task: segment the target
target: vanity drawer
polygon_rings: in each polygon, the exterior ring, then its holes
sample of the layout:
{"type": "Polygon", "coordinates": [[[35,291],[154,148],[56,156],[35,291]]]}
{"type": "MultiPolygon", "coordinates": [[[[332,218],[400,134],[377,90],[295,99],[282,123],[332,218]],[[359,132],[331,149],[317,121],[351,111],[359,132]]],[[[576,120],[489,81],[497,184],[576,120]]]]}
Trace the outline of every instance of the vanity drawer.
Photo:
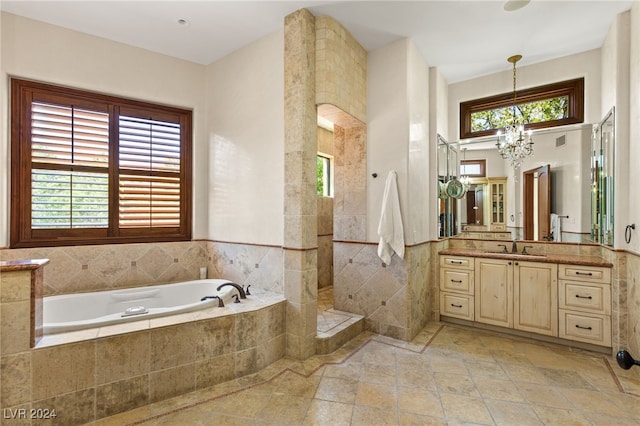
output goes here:
{"type": "Polygon", "coordinates": [[[558,279],[564,279],[594,282],[600,282],[609,284],[611,281],[611,268],[576,265],[559,265],[558,274],[558,279]]]}
{"type": "Polygon", "coordinates": [[[456,268],[474,270],[474,258],[470,257],[457,256],[445,255],[440,255],[440,266],[452,267],[456,268]]]}
{"type": "Polygon", "coordinates": [[[604,315],[610,315],[611,311],[611,290],[609,284],[576,282],[559,280],[559,308],[570,309],[585,312],[591,312],[604,315]]]}
{"type": "Polygon", "coordinates": [[[474,301],[473,297],[474,296],[441,292],[440,295],[440,314],[443,315],[472,321],[474,318],[474,301]]]}
{"type": "Polygon", "coordinates": [[[468,294],[473,294],[474,290],[474,282],[473,271],[451,269],[445,268],[440,268],[440,289],[444,291],[449,291],[460,292],[468,294]]]}
{"type": "Polygon", "coordinates": [[[607,346],[611,346],[611,321],[610,316],[582,313],[560,309],[559,312],[559,337],[571,340],[600,345],[607,346]]]}

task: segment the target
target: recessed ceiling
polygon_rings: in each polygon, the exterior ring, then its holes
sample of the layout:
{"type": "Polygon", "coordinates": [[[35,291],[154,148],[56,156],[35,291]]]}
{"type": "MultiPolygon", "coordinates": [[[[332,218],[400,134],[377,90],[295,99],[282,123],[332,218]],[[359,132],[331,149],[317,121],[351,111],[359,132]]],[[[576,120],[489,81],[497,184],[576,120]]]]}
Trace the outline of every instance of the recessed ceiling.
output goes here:
{"type": "Polygon", "coordinates": [[[478,0],[404,1],[160,1],[149,0],[143,1],[5,1],[0,2],[1,10],[202,64],[209,64],[250,43],[283,27],[284,17],[295,10],[306,8],[316,16],[330,15],[351,32],[364,48],[370,51],[401,38],[411,38],[428,66],[438,67],[447,81],[451,83],[511,69],[505,58],[517,53],[524,55],[519,67],[601,47],[608,30],[618,14],[630,9],[633,0],[532,0],[522,8],[512,11],[505,10],[505,1],[478,0]]]}

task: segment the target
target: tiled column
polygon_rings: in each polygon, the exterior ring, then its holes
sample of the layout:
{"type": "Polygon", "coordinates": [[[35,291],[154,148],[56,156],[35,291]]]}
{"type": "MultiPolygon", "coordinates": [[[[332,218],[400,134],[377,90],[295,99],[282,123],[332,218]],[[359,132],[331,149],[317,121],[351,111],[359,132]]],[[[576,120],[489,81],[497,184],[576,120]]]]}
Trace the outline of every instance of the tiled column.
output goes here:
{"type": "Polygon", "coordinates": [[[31,401],[32,394],[31,379],[32,372],[31,349],[42,335],[42,298],[41,294],[42,282],[42,266],[46,264],[47,260],[37,261],[22,261],[0,262],[0,406],[4,408],[26,408],[31,401]]]}
{"type": "Polygon", "coordinates": [[[315,340],[317,325],[317,243],[316,194],[317,116],[315,100],[315,19],[307,10],[301,9],[285,17],[285,158],[284,255],[285,270],[284,283],[284,293],[287,300],[286,329],[286,354],[294,358],[305,359],[315,354],[315,340]]]}

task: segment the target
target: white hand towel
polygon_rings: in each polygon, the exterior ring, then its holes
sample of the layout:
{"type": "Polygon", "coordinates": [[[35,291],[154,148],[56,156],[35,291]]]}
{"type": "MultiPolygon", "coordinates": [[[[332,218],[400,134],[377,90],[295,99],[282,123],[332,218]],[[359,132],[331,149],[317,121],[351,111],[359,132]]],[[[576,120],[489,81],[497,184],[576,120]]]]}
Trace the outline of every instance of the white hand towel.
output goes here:
{"type": "Polygon", "coordinates": [[[378,234],[380,238],[378,249],[378,254],[385,264],[390,264],[394,252],[401,258],[403,258],[405,249],[403,228],[397,184],[397,173],[394,171],[390,171],[385,184],[385,189],[383,197],[381,215],[378,230],[378,234]]]}
{"type": "Polygon", "coordinates": [[[561,218],[556,214],[552,213],[550,216],[550,224],[551,232],[553,236],[553,241],[561,241],[561,218]]]}

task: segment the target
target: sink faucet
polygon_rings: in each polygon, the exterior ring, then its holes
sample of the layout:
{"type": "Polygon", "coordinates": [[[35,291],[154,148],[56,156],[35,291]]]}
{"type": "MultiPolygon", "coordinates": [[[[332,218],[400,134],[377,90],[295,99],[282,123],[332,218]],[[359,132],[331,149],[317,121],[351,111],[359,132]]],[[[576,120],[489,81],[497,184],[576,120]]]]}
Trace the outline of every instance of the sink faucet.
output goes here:
{"type": "Polygon", "coordinates": [[[502,247],[503,249],[502,253],[503,252],[504,253],[508,253],[507,246],[504,244],[498,244],[498,247],[502,247]]]}
{"type": "Polygon", "coordinates": [[[226,286],[231,286],[235,287],[238,291],[240,295],[240,299],[246,299],[246,294],[244,288],[239,285],[235,283],[230,282],[226,282],[217,287],[217,290],[220,291],[220,289],[226,286]]]}
{"type": "Polygon", "coordinates": [[[518,252],[516,240],[513,240],[512,247],[512,253],[516,253],[518,252]]]}

